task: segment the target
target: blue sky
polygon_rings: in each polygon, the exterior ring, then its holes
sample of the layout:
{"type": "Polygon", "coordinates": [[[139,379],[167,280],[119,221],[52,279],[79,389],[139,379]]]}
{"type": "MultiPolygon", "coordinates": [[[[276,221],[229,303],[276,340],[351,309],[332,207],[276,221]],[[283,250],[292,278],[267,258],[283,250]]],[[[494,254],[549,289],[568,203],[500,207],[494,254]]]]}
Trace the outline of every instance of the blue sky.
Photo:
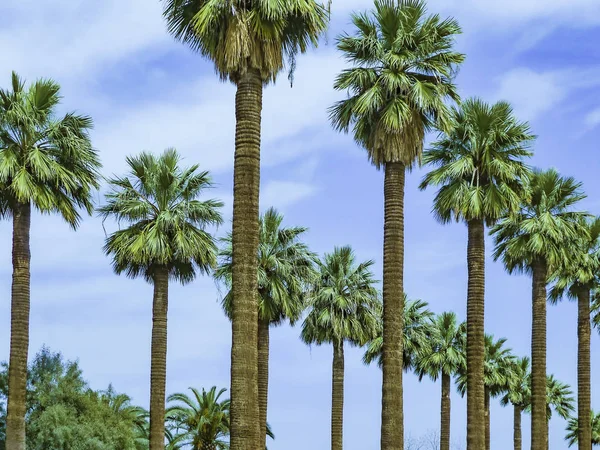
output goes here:
{"type": "MultiPolygon", "coordinates": [[[[234,87],[219,82],[210,64],[167,36],[158,0],[2,0],[0,10],[4,25],[0,29],[0,86],[7,86],[12,69],[28,78],[53,77],[63,85],[64,109],[87,113],[95,117],[94,144],[100,152],[107,175],[124,171],[124,156],[144,150],[158,152],[169,146],[177,147],[189,162],[211,170],[218,185],[209,195],[225,200],[227,220],[231,215],[234,113],[234,87]]],[[[454,15],[465,28],[457,46],[469,56],[458,78],[462,96],[478,95],[488,100],[511,100],[519,117],[530,122],[538,138],[533,164],[555,168],[582,181],[589,196],[585,208],[600,214],[599,147],[600,123],[600,3],[596,0],[431,0],[430,10],[454,15]]],[[[373,168],[351,139],[330,131],[325,109],[340,96],[331,89],[333,78],[345,65],[334,49],[333,37],[349,28],[349,11],[369,8],[370,0],[334,0],[333,21],[328,43],[300,58],[293,89],[285,77],[265,91],[261,207],[277,206],[286,216],[286,224],[310,226],[307,242],[320,254],[338,245],[352,244],[361,259],[375,259],[377,276],[381,278],[383,203],[383,176],[373,168]]],[[[148,401],[152,287],[142,282],[115,276],[101,250],[105,236],[100,219],[90,217],[76,234],[55,217],[34,216],[32,230],[32,280],[31,355],[44,343],[79,361],[93,388],[103,388],[110,382],[145,406],[148,401]]],[[[298,339],[299,330],[283,327],[272,331],[269,419],[277,436],[270,449],[328,448],[332,349],[304,346],[298,339]]],[[[452,309],[464,318],[466,293],[466,228],[460,224],[441,227],[430,214],[433,193],[416,189],[423,172],[415,169],[408,178],[406,196],[406,290],[410,297],[425,299],[436,313],[452,309]]],[[[189,386],[229,386],[230,325],[220,310],[218,291],[211,279],[205,278],[185,287],[172,286],[169,319],[168,392],[185,390],[189,386]]],[[[528,355],[530,335],[530,280],[524,276],[509,276],[490,259],[487,274],[486,328],[497,337],[505,337],[518,355],[528,355]]],[[[359,349],[346,352],[345,443],[346,450],[376,449],[379,441],[381,373],[377,367],[362,367],[359,349]]],[[[560,379],[576,386],[576,308],[568,302],[548,309],[548,369],[560,379]]],[[[406,433],[416,437],[438,427],[440,385],[405,376],[406,433]]],[[[8,358],[11,225],[7,221],[0,224],[0,293],[0,361],[8,358]]],[[[494,402],[492,410],[492,447],[502,449],[512,444],[512,411],[494,402]]],[[[452,439],[462,443],[465,433],[465,401],[453,395],[452,439]]],[[[551,448],[563,449],[564,423],[556,418],[551,424],[551,448]]],[[[523,418],[524,448],[529,446],[529,420],[523,418]]],[[[594,333],[592,362],[599,361],[598,340],[594,333]]],[[[600,394],[594,390],[594,405],[599,408],[600,394]]],[[[600,375],[593,373],[594,386],[600,383],[600,375]]]]}

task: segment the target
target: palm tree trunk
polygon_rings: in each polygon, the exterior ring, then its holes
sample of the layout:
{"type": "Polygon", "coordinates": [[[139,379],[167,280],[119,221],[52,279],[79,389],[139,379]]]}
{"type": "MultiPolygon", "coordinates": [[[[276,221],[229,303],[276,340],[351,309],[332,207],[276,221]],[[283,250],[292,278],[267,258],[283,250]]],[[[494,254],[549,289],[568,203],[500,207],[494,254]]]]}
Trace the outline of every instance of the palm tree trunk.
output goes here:
{"type": "Polygon", "coordinates": [[[451,376],[443,372],[442,371],[441,382],[442,386],[441,403],[441,421],[440,444],[440,450],[450,450],[450,431],[451,409],[451,376]]]}
{"type": "Polygon", "coordinates": [[[344,355],[343,342],[333,342],[332,388],[332,406],[331,429],[331,446],[332,450],[343,450],[343,414],[344,392],[344,355]]]}
{"type": "Polygon", "coordinates": [[[546,308],[547,294],[546,290],[547,280],[547,265],[545,260],[538,260],[533,263],[532,298],[532,361],[531,436],[531,450],[547,450],[548,437],[547,433],[546,406],[546,308]]]}
{"type": "Polygon", "coordinates": [[[260,442],[263,442],[266,448],[267,426],[268,394],[269,372],[269,360],[270,322],[263,320],[259,320],[258,327],[258,382],[260,423],[261,429],[260,442]]]}
{"type": "Polygon", "coordinates": [[[514,405],[514,427],[513,434],[514,446],[514,450],[522,450],[522,442],[521,427],[522,411],[522,407],[518,405],[514,405]]]}
{"type": "Polygon", "coordinates": [[[259,450],[264,443],[259,443],[260,432],[258,385],[258,306],[257,283],[257,253],[259,242],[259,208],[261,121],[263,86],[259,71],[249,70],[237,81],[236,104],[236,129],[234,175],[234,196],[232,234],[233,255],[232,260],[232,341],[231,364],[231,427],[230,446],[231,450],[259,450]]]}
{"type": "Polygon", "coordinates": [[[387,163],[385,169],[384,193],[385,201],[384,236],[383,287],[383,368],[381,443],[381,450],[402,450],[404,445],[403,406],[403,321],[404,299],[403,287],[404,257],[404,208],[405,166],[400,163],[387,163]]]}
{"type": "Polygon", "coordinates": [[[590,293],[589,289],[584,289],[579,292],[578,299],[578,422],[579,426],[578,433],[578,446],[579,450],[592,450],[591,418],[591,373],[590,354],[591,350],[590,343],[591,334],[590,319],[590,293]]]}
{"type": "Polygon", "coordinates": [[[31,204],[26,204],[18,204],[13,211],[13,235],[12,260],[13,268],[11,298],[11,330],[9,363],[8,394],[6,433],[6,450],[26,450],[25,425],[26,401],[27,366],[29,341],[30,295],[30,244],[31,204]]]}
{"type": "Polygon", "coordinates": [[[490,394],[487,386],[484,391],[485,395],[484,401],[485,411],[485,442],[486,450],[490,450],[491,440],[490,441],[491,432],[491,428],[490,405],[490,394]]]}
{"type": "Polygon", "coordinates": [[[467,391],[467,450],[483,450],[485,446],[485,430],[484,411],[485,407],[484,382],[484,356],[485,352],[484,329],[485,274],[485,229],[483,220],[476,219],[468,222],[468,247],[467,251],[468,273],[467,318],[467,383],[469,387],[467,391]]]}
{"type": "Polygon", "coordinates": [[[154,275],[153,318],[151,349],[151,376],[150,407],[150,450],[164,450],[165,434],[165,404],[167,357],[167,324],[168,302],[168,269],[164,267],[156,268],[154,275]]]}

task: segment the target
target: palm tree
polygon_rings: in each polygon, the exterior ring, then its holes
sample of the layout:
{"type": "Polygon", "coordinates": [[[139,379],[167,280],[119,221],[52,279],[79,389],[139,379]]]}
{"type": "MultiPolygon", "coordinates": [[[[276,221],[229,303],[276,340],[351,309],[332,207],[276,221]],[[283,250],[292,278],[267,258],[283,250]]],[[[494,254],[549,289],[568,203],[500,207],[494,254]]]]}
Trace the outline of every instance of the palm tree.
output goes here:
{"type": "Polygon", "coordinates": [[[223,222],[219,210],[223,204],[215,200],[199,200],[200,193],[211,186],[211,179],[208,172],[198,172],[197,164],[187,168],[180,167],[180,157],[174,149],[169,149],[158,157],[148,153],[126,158],[131,172],[126,176],[113,178],[108,181],[113,190],[106,195],[107,204],[98,210],[105,219],[111,217],[130,226],[109,235],[104,246],[105,253],[112,257],[114,271],[118,274],[124,273],[131,278],[141,277],[154,285],[151,362],[150,423],[150,450],[164,449],[164,431],[167,337],[167,319],[169,278],[186,284],[195,279],[198,273],[207,273],[216,266],[217,250],[214,238],[204,229],[208,226],[218,225],[223,222]]]}
{"type": "Polygon", "coordinates": [[[445,312],[435,318],[432,328],[429,341],[430,345],[424,347],[427,351],[419,356],[417,364],[417,372],[421,380],[424,376],[428,376],[434,381],[441,377],[441,413],[440,450],[450,450],[450,432],[451,404],[450,400],[451,384],[451,378],[459,373],[460,369],[466,365],[464,351],[462,347],[466,330],[465,324],[458,324],[456,315],[451,312],[445,312]]]}
{"type": "MultiPolygon", "coordinates": [[[[563,383],[555,378],[554,375],[548,375],[546,381],[546,415],[547,419],[546,424],[546,434],[549,430],[549,424],[553,414],[553,411],[563,419],[567,421],[575,410],[574,406],[575,400],[573,396],[573,392],[568,384],[563,383]]],[[[549,449],[549,442],[547,441],[547,449],[549,449]]]]}
{"type": "Polygon", "coordinates": [[[526,272],[532,274],[532,415],[531,450],[546,450],[548,440],[545,402],[546,366],[546,316],[547,284],[549,276],[555,268],[560,267],[560,262],[570,257],[570,249],[581,231],[578,225],[586,215],[571,209],[586,196],[581,191],[581,185],[572,178],[563,178],[554,169],[546,171],[536,170],[531,177],[528,188],[529,194],[517,213],[503,218],[492,230],[496,245],[494,256],[495,260],[502,259],[508,272],[526,272]]]}
{"type": "MultiPolygon", "coordinates": [[[[514,379],[515,375],[513,369],[515,365],[516,359],[510,348],[505,347],[506,339],[502,338],[495,340],[492,335],[486,334],[485,339],[484,389],[484,400],[485,446],[486,450],[490,450],[491,442],[491,424],[490,407],[491,399],[503,394],[509,390],[511,385],[514,385],[514,379]]],[[[468,391],[468,380],[467,371],[462,370],[459,374],[457,381],[457,385],[459,393],[464,396],[468,391]]]]}
{"type": "MultiPolygon", "coordinates": [[[[419,299],[413,300],[409,300],[405,293],[404,297],[403,338],[403,367],[405,371],[413,369],[421,354],[427,351],[430,344],[431,326],[434,315],[432,311],[428,309],[428,303],[419,299]]],[[[376,337],[367,344],[367,348],[363,357],[364,364],[368,365],[376,361],[381,369],[383,362],[383,323],[381,319],[378,321],[376,337]]]]}
{"type": "Polygon", "coordinates": [[[310,310],[303,323],[301,337],[305,343],[320,345],[325,343],[333,345],[331,444],[332,450],[342,450],[343,445],[344,358],[344,342],[352,345],[363,346],[373,338],[377,330],[378,315],[382,312],[377,297],[377,292],[371,268],[373,261],[368,261],[358,264],[351,247],[335,248],[333,253],[325,255],[322,262],[318,264],[319,274],[310,295],[310,310]]]}
{"type": "Polygon", "coordinates": [[[591,293],[600,286],[597,275],[600,271],[600,218],[586,220],[580,237],[579,244],[570,248],[570,258],[561,261],[561,266],[554,275],[555,282],[550,292],[550,301],[557,302],[565,296],[578,301],[578,387],[577,391],[578,423],[586,424],[578,428],[578,449],[583,450],[592,450],[592,430],[588,424],[592,422],[591,411],[591,364],[590,360],[591,320],[591,293]]]}
{"type": "Polygon", "coordinates": [[[40,79],[27,88],[24,81],[13,71],[11,90],[0,90],[0,216],[11,216],[13,220],[13,238],[12,257],[13,267],[11,297],[11,331],[9,364],[6,445],[7,450],[25,450],[26,385],[29,338],[30,292],[30,232],[32,207],[43,213],[57,213],[75,230],[81,219],[80,208],[90,215],[93,211],[91,193],[99,187],[99,170],[101,166],[97,153],[92,147],[89,134],[93,124],[91,117],[70,113],[58,118],[56,111],[61,99],[59,85],[50,79],[40,79]]]}
{"type": "Polygon", "coordinates": [[[490,105],[478,99],[468,99],[460,107],[453,110],[453,125],[449,132],[442,135],[424,155],[424,162],[434,167],[422,180],[421,189],[431,186],[441,186],[434,200],[433,210],[437,219],[444,224],[454,220],[466,222],[468,232],[467,260],[468,264],[467,325],[467,374],[470,388],[467,395],[468,433],[469,448],[480,449],[484,445],[479,440],[483,433],[484,384],[483,379],[484,351],[485,259],[485,227],[493,224],[507,211],[514,211],[519,208],[522,188],[520,181],[527,177],[528,171],[523,160],[531,155],[529,147],[534,138],[527,123],[517,121],[509,104],[502,102],[490,105]]]}
{"type": "Polygon", "coordinates": [[[375,0],[375,9],[370,13],[353,14],[352,20],[356,30],[354,35],[345,34],[339,37],[337,47],[352,65],[338,76],[334,85],[335,89],[348,92],[348,98],[337,103],[330,110],[330,118],[335,129],[344,132],[352,131],[355,141],[367,151],[369,159],[377,168],[385,170],[384,192],[385,202],[383,279],[383,326],[384,330],[381,450],[402,449],[404,440],[402,367],[403,349],[402,331],[404,252],[404,205],[405,173],[421,156],[425,133],[437,126],[446,126],[450,112],[445,101],[459,99],[453,79],[457,66],[463,62],[465,56],[453,50],[454,39],[462,30],[454,19],[443,20],[437,15],[428,15],[425,0],[375,0]]]}
{"type": "MultiPolygon", "coordinates": [[[[578,442],[579,436],[579,423],[578,418],[574,417],[569,419],[567,430],[568,432],[565,439],[567,440],[569,447],[571,447],[578,442]]],[[[592,412],[590,421],[591,427],[592,445],[600,445],[600,413],[597,414],[592,412]]]]}
{"type": "MultiPolygon", "coordinates": [[[[305,300],[307,287],[316,274],[315,267],[316,257],[301,240],[308,229],[301,227],[282,228],[283,216],[271,207],[260,219],[259,227],[258,270],[259,319],[258,338],[258,373],[259,401],[261,426],[266,428],[267,416],[269,370],[269,351],[270,327],[280,325],[288,320],[293,324],[299,319],[305,308],[305,300]]],[[[225,245],[220,254],[222,261],[215,273],[216,278],[225,282],[227,287],[231,289],[232,265],[232,242],[230,234],[225,240],[225,245]]],[[[223,306],[230,320],[232,315],[232,293],[230,289],[223,299],[223,306]]]]}
{"type": "Polygon", "coordinates": [[[265,429],[260,430],[258,391],[258,330],[257,263],[256,254],[259,243],[259,224],[260,153],[263,86],[276,79],[288,60],[292,72],[295,65],[294,57],[299,52],[304,53],[311,44],[316,46],[320,36],[327,29],[328,15],[325,7],[313,0],[290,0],[274,2],[270,0],[164,0],[164,17],[173,36],[212,61],[221,79],[230,81],[236,85],[236,135],[235,144],[233,226],[232,231],[233,255],[232,291],[234,299],[232,311],[232,350],[231,391],[232,427],[231,446],[233,450],[256,450],[265,439],[265,429]]]}
{"type": "Polygon", "coordinates": [[[504,407],[509,404],[513,405],[514,419],[513,439],[514,441],[514,450],[522,450],[522,431],[521,426],[522,412],[529,406],[531,397],[530,386],[531,376],[529,368],[530,359],[526,357],[523,357],[516,360],[512,369],[512,375],[507,391],[501,399],[501,403],[504,407]]]}
{"type": "Polygon", "coordinates": [[[204,390],[200,391],[191,387],[192,397],[182,393],[171,394],[168,398],[168,403],[175,403],[167,408],[166,416],[171,428],[174,432],[174,442],[182,446],[189,447],[194,450],[218,450],[229,449],[227,440],[230,430],[230,403],[229,399],[221,400],[221,396],[225,393],[227,389],[222,389],[217,392],[217,387],[212,387],[208,392],[204,390]]]}

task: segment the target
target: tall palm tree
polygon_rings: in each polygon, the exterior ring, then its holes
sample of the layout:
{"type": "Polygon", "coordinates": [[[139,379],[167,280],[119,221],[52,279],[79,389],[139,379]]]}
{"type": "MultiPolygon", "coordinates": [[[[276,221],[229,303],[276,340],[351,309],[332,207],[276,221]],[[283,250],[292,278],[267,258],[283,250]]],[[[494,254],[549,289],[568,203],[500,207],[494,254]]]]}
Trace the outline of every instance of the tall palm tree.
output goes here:
{"type": "MultiPolygon", "coordinates": [[[[404,306],[403,329],[403,367],[405,371],[415,368],[416,363],[422,354],[429,350],[431,333],[432,320],[434,316],[433,312],[428,309],[428,303],[419,299],[409,301],[405,293],[404,306]]],[[[380,318],[377,325],[377,330],[376,337],[368,343],[363,359],[364,364],[368,365],[376,361],[381,369],[383,362],[383,323],[380,318]]]]}
{"type": "MultiPolygon", "coordinates": [[[[293,324],[298,320],[305,309],[306,290],[316,274],[315,267],[316,257],[301,240],[308,229],[301,227],[282,228],[283,216],[271,207],[260,219],[259,227],[258,270],[259,320],[258,335],[258,385],[261,428],[266,432],[268,396],[270,327],[280,325],[288,320],[293,324]]],[[[230,234],[225,240],[225,247],[220,251],[221,263],[215,273],[215,277],[224,282],[230,290],[232,273],[232,242],[230,234]]],[[[223,306],[230,320],[232,315],[232,291],[229,290],[223,299],[223,306]]]]}
{"type": "Polygon", "coordinates": [[[26,393],[30,306],[30,232],[32,208],[46,214],[57,213],[75,230],[81,220],[80,208],[90,215],[93,211],[91,193],[99,187],[99,170],[101,166],[97,153],[92,147],[89,134],[93,124],[91,117],[68,113],[60,118],[57,114],[57,108],[60,102],[60,85],[49,79],[40,79],[27,88],[23,79],[13,72],[11,89],[0,91],[0,216],[12,217],[13,225],[11,311],[11,331],[9,364],[6,445],[7,450],[26,450],[25,435],[26,393]]]}
{"type": "Polygon", "coordinates": [[[553,270],[560,266],[560,262],[570,257],[570,250],[580,232],[579,224],[586,215],[573,211],[573,207],[586,196],[581,192],[581,185],[572,178],[563,178],[554,169],[546,171],[536,170],[531,177],[528,188],[529,194],[516,214],[509,215],[501,220],[492,230],[496,246],[493,257],[497,260],[501,258],[509,272],[526,272],[532,274],[532,413],[531,450],[546,450],[548,440],[545,402],[546,392],[546,308],[548,279],[553,270]]]}
{"type": "MultiPolygon", "coordinates": [[[[579,422],[577,416],[569,419],[567,430],[567,434],[565,439],[568,443],[569,447],[572,447],[573,445],[578,443],[579,435],[579,422]]],[[[597,414],[592,412],[591,417],[590,423],[591,427],[592,445],[600,445],[600,413],[597,414]]]]}
{"type": "MultiPolygon", "coordinates": [[[[495,341],[492,335],[486,334],[485,339],[484,387],[484,400],[485,446],[486,450],[490,450],[491,442],[491,420],[490,409],[491,399],[503,394],[508,391],[513,384],[515,375],[513,371],[515,365],[516,359],[511,349],[505,346],[507,340],[503,337],[495,341]]],[[[459,374],[457,381],[457,385],[459,393],[464,396],[468,391],[468,380],[467,371],[462,370],[459,374]]]]}
{"type": "Polygon", "coordinates": [[[463,62],[465,56],[453,50],[454,40],[461,30],[457,22],[451,18],[443,20],[437,15],[428,15],[425,0],[375,0],[375,9],[370,13],[353,14],[352,19],[356,31],[353,35],[345,34],[339,37],[337,46],[352,66],[341,73],[335,81],[335,89],[348,92],[348,98],[337,103],[330,110],[330,118],[335,129],[344,132],[352,131],[355,141],[367,151],[369,159],[376,167],[385,171],[384,192],[385,203],[383,279],[383,325],[384,329],[381,446],[382,450],[403,449],[403,398],[402,375],[403,344],[402,331],[404,253],[404,205],[405,173],[416,161],[420,161],[425,133],[437,126],[446,126],[450,113],[445,101],[459,99],[453,79],[457,66],[463,62]]]}
{"type": "Polygon", "coordinates": [[[228,80],[236,85],[236,137],[235,141],[233,227],[232,235],[234,264],[232,278],[233,305],[232,312],[232,344],[231,391],[232,427],[231,446],[233,450],[257,450],[259,441],[264,442],[264,429],[260,430],[258,391],[258,328],[257,265],[256,252],[259,245],[259,224],[260,154],[263,86],[276,80],[288,60],[292,71],[295,66],[294,56],[299,52],[304,53],[311,44],[316,46],[319,38],[327,27],[328,15],[324,6],[314,0],[289,0],[285,1],[259,0],[163,0],[165,20],[172,35],[213,62],[216,70],[222,80],[228,80]]]}
{"type": "Polygon", "coordinates": [[[468,232],[467,260],[468,264],[467,325],[467,374],[471,388],[467,391],[468,448],[478,450],[482,447],[484,398],[483,368],[484,362],[485,255],[485,225],[489,226],[502,217],[505,211],[515,211],[520,205],[523,178],[527,178],[528,170],[523,160],[531,155],[529,148],[534,138],[527,123],[518,121],[509,104],[502,102],[490,105],[477,98],[466,100],[460,107],[453,110],[453,124],[449,132],[442,135],[424,155],[424,163],[434,167],[422,180],[421,189],[431,186],[441,186],[434,200],[433,210],[437,219],[444,224],[454,220],[466,222],[468,232]]]}
{"type": "Polygon", "coordinates": [[[114,271],[118,274],[124,273],[131,278],[142,277],[154,286],[151,362],[150,423],[150,450],[162,450],[164,446],[164,428],[166,373],[168,291],[170,279],[186,284],[194,280],[198,273],[207,273],[217,265],[217,248],[213,236],[206,231],[206,227],[222,224],[222,218],[219,212],[223,202],[212,200],[199,200],[200,194],[212,185],[209,172],[199,172],[197,164],[185,169],[180,166],[180,157],[174,149],[168,149],[159,157],[146,153],[126,158],[131,172],[127,176],[111,178],[109,182],[112,189],[106,196],[106,204],[98,210],[104,218],[112,218],[129,226],[113,233],[107,238],[104,248],[106,254],[112,257],[114,271]]]}
{"type": "Polygon", "coordinates": [[[450,450],[450,433],[451,403],[450,399],[451,387],[451,378],[459,373],[460,369],[466,365],[463,344],[466,328],[465,324],[459,324],[456,315],[451,312],[445,312],[434,319],[429,341],[430,345],[424,347],[427,351],[420,354],[417,364],[417,372],[421,380],[426,375],[434,381],[441,377],[441,411],[440,450],[450,450]]]}
{"type": "Polygon", "coordinates": [[[318,264],[319,272],[310,296],[310,308],[302,326],[301,337],[306,344],[333,344],[332,387],[331,450],[342,450],[343,446],[344,359],[344,344],[363,346],[373,338],[377,330],[378,315],[382,312],[378,300],[372,270],[373,261],[357,263],[354,253],[350,247],[335,248],[333,253],[325,255],[322,262],[318,264]]]}
{"type": "Polygon", "coordinates": [[[561,265],[554,275],[555,282],[550,292],[550,300],[556,302],[566,296],[577,301],[578,305],[578,387],[577,391],[578,423],[585,424],[578,428],[578,449],[583,450],[591,450],[592,446],[591,411],[591,322],[591,293],[600,286],[598,275],[600,271],[600,218],[587,219],[583,228],[578,244],[570,248],[570,258],[561,261],[561,265]]]}
{"type": "Polygon", "coordinates": [[[513,432],[514,450],[522,450],[522,444],[521,421],[523,411],[529,406],[531,397],[530,386],[531,376],[529,368],[530,362],[529,358],[524,357],[516,360],[512,369],[512,375],[507,391],[501,399],[501,403],[504,407],[510,403],[513,407],[514,416],[513,425],[514,425],[513,432]]]}

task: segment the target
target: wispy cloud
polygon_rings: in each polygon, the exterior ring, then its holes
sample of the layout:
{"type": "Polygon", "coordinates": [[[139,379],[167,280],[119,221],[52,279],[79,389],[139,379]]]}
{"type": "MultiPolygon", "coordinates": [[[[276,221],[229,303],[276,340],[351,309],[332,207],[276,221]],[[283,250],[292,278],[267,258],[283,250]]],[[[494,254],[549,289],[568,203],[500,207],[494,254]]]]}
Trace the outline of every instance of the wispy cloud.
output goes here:
{"type": "Polygon", "coordinates": [[[600,107],[599,107],[588,113],[585,119],[585,123],[586,125],[589,129],[597,127],[600,123],[600,107]]]}

